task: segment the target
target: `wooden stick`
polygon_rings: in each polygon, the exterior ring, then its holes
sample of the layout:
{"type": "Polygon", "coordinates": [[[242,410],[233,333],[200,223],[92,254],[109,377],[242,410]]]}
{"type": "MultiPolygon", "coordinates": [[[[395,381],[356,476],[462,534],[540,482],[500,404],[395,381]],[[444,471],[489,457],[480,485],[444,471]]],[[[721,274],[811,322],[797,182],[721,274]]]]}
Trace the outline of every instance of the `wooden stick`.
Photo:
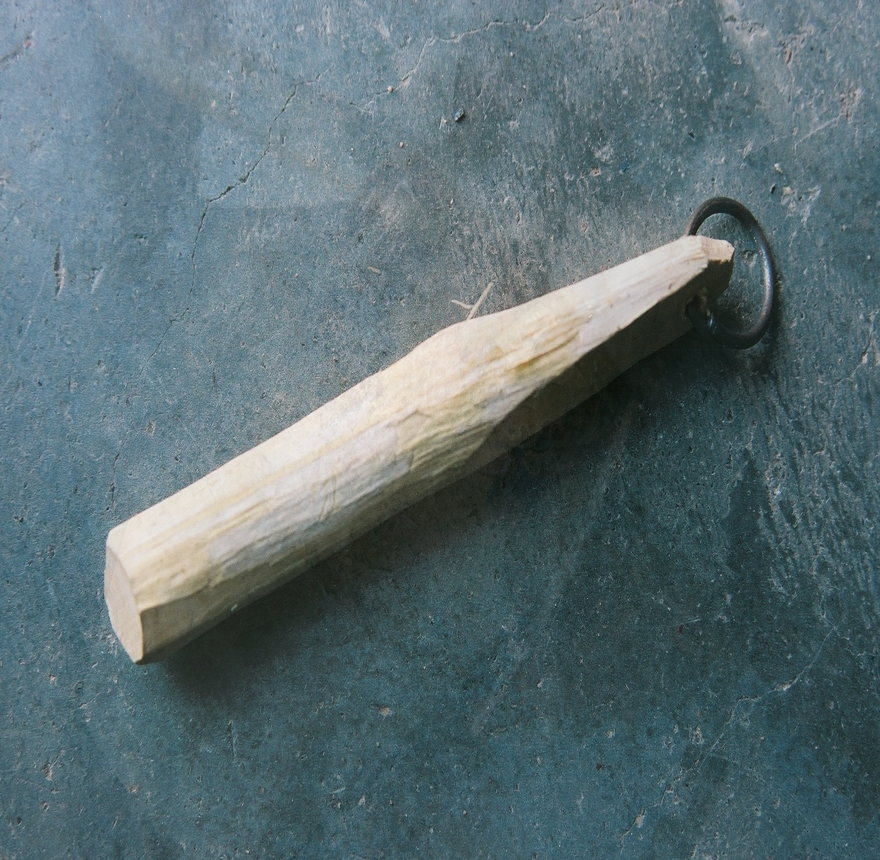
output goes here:
{"type": "Polygon", "coordinates": [[[237,609],[272,590],[410,504],[487,463],[592,394],[638,360],[690,329],[683,308],[699,292],[712,300],[726,288],[732,269],[733,249],[727,242],[687,236],[607,271],[514,308],[455,324],[434,335],[387,369],[368,378],[282,432],[112,530],[107,539],[105,593],[112,625],[132,660],[139,663],[163,657],[237,609]]]}

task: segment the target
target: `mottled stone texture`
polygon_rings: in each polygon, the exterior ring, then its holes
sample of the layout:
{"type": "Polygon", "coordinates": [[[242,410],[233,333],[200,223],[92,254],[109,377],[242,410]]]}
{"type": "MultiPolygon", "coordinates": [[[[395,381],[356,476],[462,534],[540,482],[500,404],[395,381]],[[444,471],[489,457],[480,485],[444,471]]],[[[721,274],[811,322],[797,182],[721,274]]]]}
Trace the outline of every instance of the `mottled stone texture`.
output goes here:
{"type": "Polygon", "coordinates": [[[0,27],[0,858],[345,857],[875,858],[880,850],[880,535],[880,377],[878,19],[872,3],[670,2],[382,2],[68,3],[4,1],[0,27]],[[281,429],[460,316],[491,280],[490,312],[538,295],[674,238],[701,199],[719,192],[742,198],[766,225],[782,276],[777,318],[767,340],[748,354],[726,354],[688,334],[494,466],[400,515],[298,581],[217,628],[163,664],[135,668],[116,644],[102,600],[104,538],[112,526],[281,429]]]}

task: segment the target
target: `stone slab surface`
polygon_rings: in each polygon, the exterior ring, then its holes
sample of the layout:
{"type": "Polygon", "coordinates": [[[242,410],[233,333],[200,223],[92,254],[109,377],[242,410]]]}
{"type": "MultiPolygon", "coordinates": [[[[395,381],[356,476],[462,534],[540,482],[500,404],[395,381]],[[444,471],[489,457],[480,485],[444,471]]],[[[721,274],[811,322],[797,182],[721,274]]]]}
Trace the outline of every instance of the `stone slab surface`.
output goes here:
{"type": "MultiPolygon", "coordinates": [[[[197,857],[876,858],[880,852],[880,458],[878,19],[872,3],[670,2],[369,2],[1,2],[0,33],[0,858],[197,857]],[[491,281],[488,312],[526,300],[676,238],[699,201],[716,193],[741,198],[763,221],[779,264],[781,294],[770,336],[748,354],[728,354],[688,334],[498,463],[400,515],[276,594],[224,623],[164,663],[135,668],[117,645],[102,600],[104,542],[108,529],[291,423],[457,319],[491,281]]],[[[754,256],[745,251],[740,268],[755,281],[754,256]]]]}

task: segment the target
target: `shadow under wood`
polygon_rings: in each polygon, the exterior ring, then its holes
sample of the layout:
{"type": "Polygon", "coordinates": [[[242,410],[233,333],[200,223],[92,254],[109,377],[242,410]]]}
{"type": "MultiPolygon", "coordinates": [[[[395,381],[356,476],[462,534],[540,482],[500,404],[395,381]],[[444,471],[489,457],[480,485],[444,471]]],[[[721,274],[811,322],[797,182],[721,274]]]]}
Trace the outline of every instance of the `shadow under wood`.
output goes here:
{"type": "MultiPolygon", "coordinates": [[[[614,446],[614,435],[627,431],[618,419],[625,414],[633,391],[622,380],[471,474],[405,509],[287,584],[247,606],[150,669],[169,673],[170,680],[191,691],[240,686],[255,676],[268,671],[324,635],[318,628],[326,624],[328,613],[347,613],[355,629],[361,612],[375,611],[376,591],[386,589],[405,568],[407,577],[428,575],[426,568],[414,569],[413,557],[432,557],[450,542],[450,536],[468,532],[477,515],[502,516],[508,510],[539,502],[560,471],[570,474],[582,460],[584,447],[598,454],[614,446]]],[[[392,587],[409,588],[419,584],[397,581],[392,587]]],[[[316,665],[315,672],[324,677],[327,668],[316,665]]]]}
{"type": "MultiPolygon", "coordinates": [[[[164,664],[171,675],[186,686],[225,685],[240,671],[250,677],[260,666],[273,665],[286,654],[304,647],[329,612],[359,612],[364,593],[374,586],[394,579],[396,570],[411,568],[412,546],[421,555],[430,555],[454,533],[467,529],[468,512],[486,510],[488,497],[506,484],[523,487],[523,475],[530,470],[522,451],[546,450],[556,469],[569,475],[582,460],[585,446],[597,456],[615,446],[615,435],[621,432],[613,417],[625,413],[634,396],[625,378],[595,396],[597,378],[606,384],[627,369],[621,356],[632,356],[643,325],[650,326],[649,318],[611,339],[603,348],[588,355],[563,377],[521,405],[474,456],[478,470],[403,510],[295,579],[220,623],[168,658],[164,664]],[[523,441],[526,431],[548,425],[523,441]]],[[[692,377],[693,354],[715,349],[689,334],[648,362],[677,366],[669,386],[692,377]]],[[[525,481],[540,498],[542,491],[537,485],[552,478],[531,476],[525,481]]]]}

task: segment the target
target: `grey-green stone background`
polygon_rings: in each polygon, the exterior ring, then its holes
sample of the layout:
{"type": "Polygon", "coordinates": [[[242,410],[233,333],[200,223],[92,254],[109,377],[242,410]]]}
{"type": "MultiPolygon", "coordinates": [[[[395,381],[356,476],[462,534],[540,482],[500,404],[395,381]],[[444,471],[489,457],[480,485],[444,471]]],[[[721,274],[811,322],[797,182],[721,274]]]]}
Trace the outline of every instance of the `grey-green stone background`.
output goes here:
{"type": "Polygon", "coordinates": [[[876,858],[880,852],[879,342],[878,10],[871,2],[448,2],[1,2],[0,30],[0,858],[197,857],[876,858]],[[489,282],[488,312],[511,306],[676,238],[696,204],[712,194],[732,194],[754,209],[770,236],[781,276],[777,316],[767,340],[747,354],[727,354],[689,333],[493,466],[414,507],[161,664],[134,667],[116,643],[102,600],[104,542],[108,529],[296,420],[461,316],[489,282]]]}

